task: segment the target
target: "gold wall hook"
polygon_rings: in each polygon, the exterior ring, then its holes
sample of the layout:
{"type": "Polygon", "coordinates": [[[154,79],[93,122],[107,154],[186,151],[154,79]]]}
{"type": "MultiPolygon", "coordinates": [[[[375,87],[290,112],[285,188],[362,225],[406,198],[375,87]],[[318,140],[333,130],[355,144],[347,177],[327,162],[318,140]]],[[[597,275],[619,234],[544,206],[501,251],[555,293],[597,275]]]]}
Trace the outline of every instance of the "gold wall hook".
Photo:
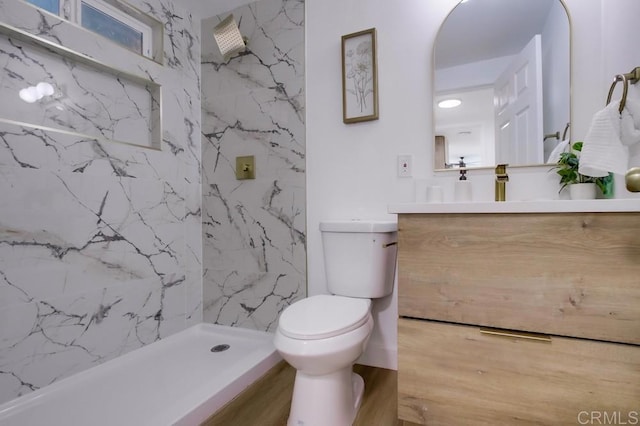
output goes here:
{"type": "Polygon", "coordinates": [[[624,74],[624,75],[631,84],[634,84],[640,81],[640,67],[635,67],[631,72],[624,74]]]}
{"type": "Polygon", "coordinates": [[[640,192],[640,167],[633,167],[626,172],[625,179],[626,187],[628,191],[633,192],[640,192]]]}

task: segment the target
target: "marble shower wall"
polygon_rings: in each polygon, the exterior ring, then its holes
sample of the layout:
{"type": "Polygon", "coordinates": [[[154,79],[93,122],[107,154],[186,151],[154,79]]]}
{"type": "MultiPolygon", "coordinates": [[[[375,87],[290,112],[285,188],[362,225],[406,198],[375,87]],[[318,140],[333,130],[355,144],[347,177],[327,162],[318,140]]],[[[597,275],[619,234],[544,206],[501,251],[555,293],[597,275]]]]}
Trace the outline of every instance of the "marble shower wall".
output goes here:
{"type": "Polygon", "coordinates": [[[287,306],[306,295],[305,144],[304,74],[304,2],[300,0],[261,0],[232,11],[243,36],[248,37],[248,50],[227,62],[221,57],[212,34],[213,29],[228,13],[202,21],[202,105],[203,219],[204,321],[267,331],[275,330],[279,313],[287,306]],[[255,154],[256,180],[235,180],[235,157],[255,154]]]}
{"type": "MultiPolygon", "coordinates": [[[[161,85],[163,124],[161,150],[157,150],[81,135],[71,129],[63,131],[25,125],[36,118],[22,113],[19,122],[0,119],[0,404],[181,330],[202,320],[201,132],[200,119],[200,23],[167,0],[129,0],[135,7],[164,23],[164,60],[162,65],[132,53],[100,37],[17,0],[0,0],[0,23],[54,42],[116,68],[161,85]]],[[[94,94],[106,111],[97,115],[115,117],[122,126],[129,120],[139,126],[144,117],[123,116],[123,105],[135,98],[122,99],[122,92],[94,85],[75,87],[91,79],[81,67],[74,67],[73,61],[33,56],[32,47],[11,35],[0,34],[4,42],[0,51],[2,87],[35,85],[41,78],[53,78],[70,93],[94,94]],[[19,63],[32,64],[21,69],[19,63]]],[[[15,92],[13,96],[3,95],[2,103],[21,103],[15,92]]],[[[93,123],[95,128],[104,129],[105,123],[93,123]]]]}

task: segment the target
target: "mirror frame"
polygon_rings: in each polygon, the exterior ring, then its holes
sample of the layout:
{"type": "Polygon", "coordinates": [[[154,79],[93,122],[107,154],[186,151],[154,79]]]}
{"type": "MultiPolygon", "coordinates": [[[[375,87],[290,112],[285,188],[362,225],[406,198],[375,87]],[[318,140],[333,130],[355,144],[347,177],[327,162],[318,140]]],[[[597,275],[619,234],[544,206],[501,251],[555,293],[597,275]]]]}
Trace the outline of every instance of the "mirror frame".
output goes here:
{"type": "MultiPolygon", "coordinates": [[[[432,117],[431,136],[429,143],[432,155],[431,160],[431,166],[434,166],[436,129],[435,128],[436,123],[435,116],[435,99],[436,95],[435,80],[435,57],[437,40],[444,24],[452,13],[463,1],[459,0],[447,14],[443,21],[441,22],[433,42],[431,56],[431,86],[432,94],[431,99],[431,115],[432,117]]],[[[567,128],[569,136],[569,145],[572,145],[571,139],[572,127],[574,121],[573,94],[573,25],[570,12],[564,0],[558,0],[562,6],[567,16],[569,31],[569,122],[567,128]]],[[[490,166],[454,167],[448,168],[433,168],[434,173],[438,172],[442,173],[453,172],[457,174],[461,170],[494,170],[496,165],[490,166]]],[[[548,166],[552,163],[539,163],[537,164],[530,164],[508,165],[511,168],[527,168],[548,166]]]]}

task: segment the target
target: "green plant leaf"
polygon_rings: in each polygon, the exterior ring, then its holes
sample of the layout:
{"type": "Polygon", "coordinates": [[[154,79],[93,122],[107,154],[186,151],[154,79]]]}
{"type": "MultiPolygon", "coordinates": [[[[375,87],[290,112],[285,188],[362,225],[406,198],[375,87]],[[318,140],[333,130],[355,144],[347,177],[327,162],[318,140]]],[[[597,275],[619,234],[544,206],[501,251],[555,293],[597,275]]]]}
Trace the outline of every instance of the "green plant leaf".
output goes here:
{"type": "Polygon", "coordinates": [[[613,176],[610,172],[609,176],[599,178],[583,175],[579,173],[579,155],[583,146],[583,142],[578,141],[571,144],[571,152],[562,152],[556,165],[554,168],[560,177],[561,191],[568,185],[579,183],[596,183],[606,197],[613,193],[613,176]]]}

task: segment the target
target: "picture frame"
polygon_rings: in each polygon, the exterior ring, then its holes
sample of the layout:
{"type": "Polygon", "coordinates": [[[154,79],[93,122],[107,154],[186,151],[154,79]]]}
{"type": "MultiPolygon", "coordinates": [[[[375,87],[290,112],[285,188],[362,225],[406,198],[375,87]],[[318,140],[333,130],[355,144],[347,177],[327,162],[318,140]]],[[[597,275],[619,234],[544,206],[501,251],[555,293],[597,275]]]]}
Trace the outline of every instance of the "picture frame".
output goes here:
{"type": "Polygon", "coordinates": [[[376,38],[376,28],[371,28],[342,36],[342,87],[343,109],[343,123],[348,124],[379,119],[378,101],[376,38]]]}

